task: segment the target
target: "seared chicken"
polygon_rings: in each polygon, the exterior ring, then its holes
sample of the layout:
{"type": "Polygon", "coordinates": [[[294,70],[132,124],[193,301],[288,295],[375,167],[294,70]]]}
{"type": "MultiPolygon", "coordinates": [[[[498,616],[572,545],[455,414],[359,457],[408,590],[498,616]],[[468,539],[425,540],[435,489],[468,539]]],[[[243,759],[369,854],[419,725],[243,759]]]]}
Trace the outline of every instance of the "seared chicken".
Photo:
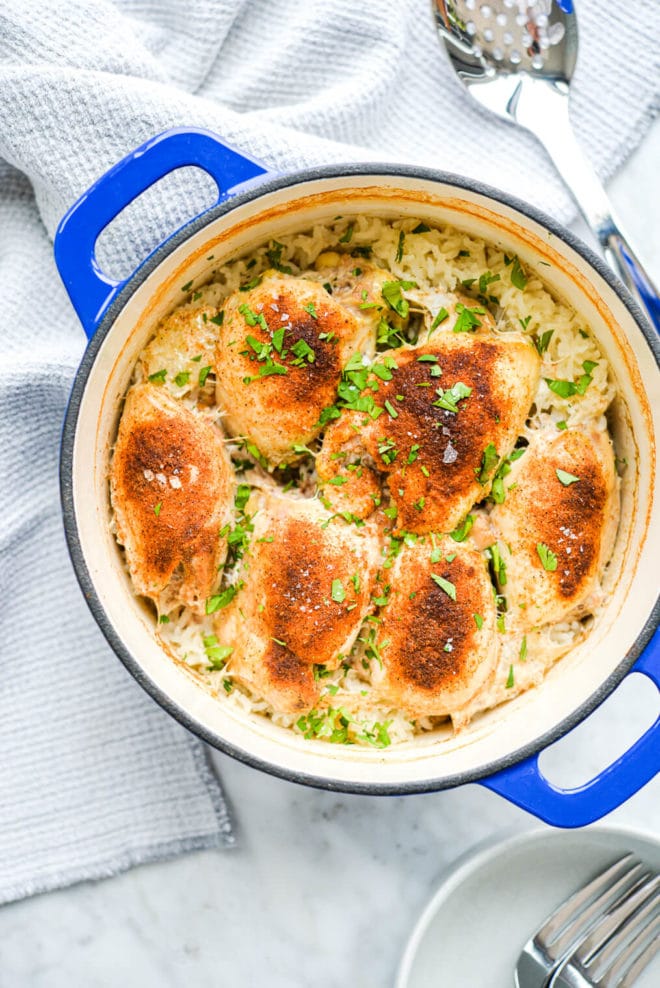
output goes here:
{"type": "Polygon", "coordinates": [[[496,505],[490,516],[492,526],[503,545],[500,550],[506,569],[506,584],[501,588],[508,601],[507,627],[526,629],[590,612],[598,603],[599,578],[611,553],[618,523],[618,489],[611,441],[605,432],[571,429],[555,434],[536,434],[522,457],[514,463],[504,483],[506,496],[502,504],[496,505]]]}
{"type": "MultiPolygon", "coordinates": [[[[214,367],[214,357],[218,326],[212,321],[219,318],[217,309],[211,306],[178,308],[161,323],[154,338],[141,354],[141,365],[144,377],[162,383],[178,397],[205,384],[214,367]]],[[[213,377],[211,376],[208,387],[210,388],[213,377]]]]}
{"type": "Polygon", "coordinates": [[[270,494],[253,495],[245,509],[254,526],[233,602],[216,617],[216,632],[221,642],[235,646],[228,668],[232,675],[268,700],[277,710],[290,713],[309,711],[320,695],[320,685],[314,677],[314,665],[336,669],[351,649],[370,604],[372,580],[382,555],[379,531],[370,525],[360,528],[329,516],[317,500],[294,499],[270,494]]]}
{"type": "Polygon", "coordinates": [[[272,465],[295,461],[300,455],[293,447],[310,443],[320,432],[319,418],[324,408],[333,404],[343,365],[354,350],[374,351],[374,332],[362,325],[321,286],[314,282],[270,272],[251,290],[236,292],[226,300],[216,351],[217,383],[217,404],[226,413],[225,424],[232,434],[249,438],[272,465]]]}
{"type": "MultiPolygon", "coordinates": [[[[395,276],[391,273],[357,257],[330,251],[319,254],[315,264],[318,279],[331,288],[333,299],[349,310],[354,317],[367,331],[376,329],[384,317],[393,328],[401,329],[406,321],[389,306],[383,294],[383,286],[395,283],[395,276]]],[[[314,277],[310,271],[304,276],[308,278],[314,277]]]]}
{"type": "Polygon", "coordinates": [[[395,531],[450,532],[458,525],[472,506],[489,494],[497,465],[511,450],[529,412],[538,382],[540,363],[538,354],[527,340],[515,333],[497,335],[486,328],[475,333],[442,331],[428,343],[387,351],[377,362],[364,390],[367,411],[346,410],[327,429],[317,464],[323,494],[336,510],[348,511],[365,518],[378,502],[380,487],[379,475],[383,475],[396,513],[395,531]]]}
{"type": "Polygon", "coordinates": [[[384,675],[376,690],[392,706],[402,709],[408,717],[445,716],[462,707],[483,687],[496,668],[497,660],[496,614],[493,590],[482,554],[444,537],[433,546],[428,539],[403,549],[387,575],[392,587],[389,602],[378,612],[382,622],[377,628],[376,650],[382,662],[384,675]]]}
{"type": "Polygon", "coordinates": [[[128,566],[136,592],[152,599],[165,611],[180,603],[201,611],[206,599],[219,582],[218,568],[224,561],[227,549],[226,541],[219,537],[220,530],[232,519],[234,472],[225,450],[222,433],[217,428],[174,399],[161,385],[141,384],[133,387],[127,396],[111,464],[111,497],[116,519],[118,541],[125,547],[128,566]]]}

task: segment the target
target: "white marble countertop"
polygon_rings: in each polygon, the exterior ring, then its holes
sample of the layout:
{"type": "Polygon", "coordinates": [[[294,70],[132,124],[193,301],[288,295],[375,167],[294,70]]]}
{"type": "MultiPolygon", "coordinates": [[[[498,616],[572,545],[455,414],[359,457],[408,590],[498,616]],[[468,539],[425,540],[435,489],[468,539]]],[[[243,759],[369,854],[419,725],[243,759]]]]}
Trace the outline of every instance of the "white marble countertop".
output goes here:
{"type": "MultiPolygon", "coordinates": [[[[137,868],[119,878],[75,887],[8,906],[0,911],[0,985],[4,988],[110,988],[169,988],[217,986],[291,988],[298,986],[380,988],[391,984],[409,931],[447,864],[478,841],[509,827],[531,828],[537,822],[478,785],[432,795],[392,798],[346,796],[306,789],[264,775],[217,754],[216,763],[235,813],[238,846],[232,851],[196,853],[174,861],[137,868]]],[[[624,749],[657,716],[658,693],[640,676],[630,678],[591,719],[549,751],[543,765],[555,781],[570,785],[584,781],[624,749]]],[[[660,120],[611,186],[612,199],[660,283],[660,198],[657,193],[660,135],[660,120]]],[[[660,834],[660,781],[659,777],[608,819],[660,834]]],[[[460,988],[501,988],[487,985],[460,988]]]]}

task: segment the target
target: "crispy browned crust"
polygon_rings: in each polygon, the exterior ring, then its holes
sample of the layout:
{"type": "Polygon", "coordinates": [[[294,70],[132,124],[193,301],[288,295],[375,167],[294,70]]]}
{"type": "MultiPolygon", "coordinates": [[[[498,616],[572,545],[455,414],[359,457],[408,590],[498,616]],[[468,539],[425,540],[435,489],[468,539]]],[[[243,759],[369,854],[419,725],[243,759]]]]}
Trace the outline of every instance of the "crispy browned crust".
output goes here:
{"type": "Polygon", "coordinates": [[[342,473],[347,482],[331,494],[335,504],[351,510],[351,497],[356,481],[347,474],[341,461],[330,457],[345,445],[350,427],[360,444],[384,477],[398,512],[395,528],[419,533],[452,531],[471,506],[489,493],[492,476],[482,485],[477,478],[486,446],[492,442],[501,458],[510,451],[527,415],[538,380],[539,360],[528,342],[517,336],[498,336],[488,331],[475,334],[439,333],[430,345],[389,351],[398,366],[389,382],[378,380],[378,390],[372,393],[377,404],[385,409],[387,401],[396,412],[395,418],[386,411],[374,421],[359,413],[348,413],[348,428],[342,418],[328,428],[317,466],[322,482],[342,473]],[[459,381],[472,389],[472,395],[459,402],[457,414],[434,406],[438,387],[446,390],[459,381]],[[432,363],[419,361],[420,355],[435,355],[443,373],[439,378],[431,376],[432,363]],[[393,444],[393,450],[379,451],[384,441],[393,444]],[[397,458],[387,463],[395,449],[397,458]]]}
{"type": "Polygon", "coordinates": [[[320,430],[318,420],[323,408],[333,404],[346,353],[358,344],[361,331],[352,315],[332,298],[322,286],[308,280],[269,275],[258,286],[248,291],[234,293],[224,305],[225,318],[219,333],[216,355],[218,405],[226,411],[226,422],[231,432],[251,438],[266,457],[274,464],[295,459],[292,447],[294,443],[307,444],[320,430]],[[272,361],[286,367],[286,374],[259,377],[259,370],[264,366],[245,339],[251,335],[261,343],[271,344],[273,333],[282,327],[286,329],[282,354],[272,351],[272,361]],[[313,363],[304,358],[299,366],[293,365],[296,358],[290,348],[302,340],[314,351],[313,363]],[[249,326],[239,309],[243,304],[265,319],[267,330],[260,325],[249,326]],[[313,307],[316,319],[306,307],[313,307]]]}
{"type": "Polygon", "coordinates": [[[294,712],[312,708],[321,688],[313,679],[313,665],[335,668],[346,658],[370,606],[372,583],[380,560],[381,536],[375,526],[362,529],[330,517],[317,500],[304,500],[264,494],[250,500],[247,511],[254,514],[254,530],[241,576],[244,585],[228,609],[219,612],[215,626],[224,639],[237,643],[230,671],[282,710],[294,712]],[[344,600],[333,599],[332,590],[335,579],[341,583],[344,600]]]}
{"type": "Polygon", "coordinates": [[[377,636],[385,671],[383,690],[388,700],[406,711],[409,716],[444,715],[462,706],[483,684],[494,667],[495,611],[494,596],[483,558],[478,552],[446,539],[437,543],[443,559],[436,563],[431,562],[432,547],[428,541],[403,549],[392,572],[392,591],[389,603],[378,612],[382,622],[377,636]],[[433,580],[434,574],[455,586],[456,601],[433,580]],[[483,627],[478,629],[474,614],[483,618],[483,627]]]}
{"type": "Polygon", "coordinates": [[[156,598],[166,587],[180,567],[178,587],[181,602],[190,604],[206,599],[218,582],[218,567],[226,553],[226,543],[218,535],[222,520],[229,517],[233,492],[233,472],[224,449],[221,433],[170,396],[161,386],[145,384],[134,386],[127,396],[111,466],[111,496],[117,519],[118,539],[126,548],[128,565],[138,593],[156,598]]]}
{"type": "Polygon", "coordinates": [[[560,620],[589,594],[610,554],[618,518],[613,450],[608,436],[601,433],[588,434],[578,429],[570,429],[551,436],[543,435],[536,437],[507,480],[509,486],[505,502],[494,509],[490,518],[494,526],[511,548],[510,574],[506,591],[512,602],[517,621],[532,625],[540,620],[560,620]],[[539,542],[548,547],[557,557],[556,570],[545,570],[537,549],[539,542]],[[564,486],[556,475],[558,469],[579,478],[578,482],[564,486]]]}

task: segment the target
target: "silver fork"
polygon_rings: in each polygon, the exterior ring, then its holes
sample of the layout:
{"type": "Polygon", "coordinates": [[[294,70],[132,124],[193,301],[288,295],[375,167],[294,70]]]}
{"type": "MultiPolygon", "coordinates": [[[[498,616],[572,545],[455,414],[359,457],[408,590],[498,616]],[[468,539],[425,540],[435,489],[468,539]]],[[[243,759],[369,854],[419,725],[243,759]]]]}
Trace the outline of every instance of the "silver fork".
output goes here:
{"type": "Polygon", "coordinates": [[[516,988],[547,988],[553,973],[564,959],[568,956],[600,920],[648,879],[650,873],[632,854],[628,854],[609,867],[571,897],[550,915],[533,937],[525,944],[518,960],[514,976],[516,988]]]}
{"type": "Polygon", "coordinates": [[[660,948],[660,874],[649,878],[601,921],[571,955],[561,963],[550,981],[550,988],[624,988],[630,986],[660,948]]]}

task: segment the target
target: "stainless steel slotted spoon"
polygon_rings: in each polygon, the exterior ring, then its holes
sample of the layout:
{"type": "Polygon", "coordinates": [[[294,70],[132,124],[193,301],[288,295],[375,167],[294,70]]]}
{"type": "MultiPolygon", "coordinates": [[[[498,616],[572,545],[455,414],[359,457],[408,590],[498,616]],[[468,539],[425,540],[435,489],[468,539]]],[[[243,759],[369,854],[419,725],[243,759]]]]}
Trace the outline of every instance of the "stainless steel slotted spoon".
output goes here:
{"type": "Polygon", "coordinates": [[[608,263],[626,286],[656,329],[660,332],[660,296],[623,232],[605,192],[591,165],[578,144],[569,119],[568,106],[569,85],[575,66],[578,48],[577,18],[571,0],[432,0],[437,28],[457,75],[470,94],[487,109],[510,121],[520,124],[536,135],[545,148],[599,242],[608,263]]]}

